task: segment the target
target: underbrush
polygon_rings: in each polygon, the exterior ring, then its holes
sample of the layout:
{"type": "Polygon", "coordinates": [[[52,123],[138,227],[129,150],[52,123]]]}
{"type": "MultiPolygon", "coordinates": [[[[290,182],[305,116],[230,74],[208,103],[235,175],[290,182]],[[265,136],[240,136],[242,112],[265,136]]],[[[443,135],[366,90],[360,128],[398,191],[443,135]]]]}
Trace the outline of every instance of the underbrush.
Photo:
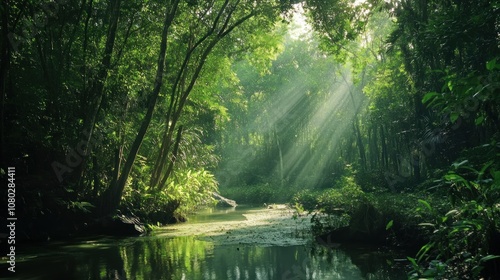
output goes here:
{"type": "Polygon", "coordinates": [[[417,253],[412,257],[408,257],[412,268],[409,279],[498,279],[500,271],[500,166],[494,159],[482,165],[472,165],[466,160],[453,164],[450,170],[439,180],[428,181],[416,187],[414,193],[399,193],[384,191],[380,189],[373,192],[365,192],[356,182],[353,176],[344,176],[333,188],[321,191],[315,190],[304,190],[295,194],[292,201],[298,211],[312,213],[312,227],[314,235],[321,236],[331,233],[335,238],[342,234],[347,237],[357,235],[371,242],[383,235],[386,245],[403,246],[417,253]]]}
{"type": "Polygon", "coordinates": [[[239,204],[252,204],[275,203],[286,203],[290,201],[293,196],[298,190],[292,187],[284,187],[274,186],[268,183],[263,184],[255,185],[250,186],[245,185],[230,187],[220,188],[220,192],[223,196],[236,201],[239,204]]]}
{"type": "Polygon", "coordinates": [[[185,217],[202,205],[214,205],[215,202],[212,197],[212,193],[217,190],[217,183],[213,175],[205,170],[201,169],[199,170],[179,170],[171,181],[167,183],[164,189],[152,189],[142,181],[138,180],[133,183],[131,187],[125,190],[121,207],[122,212],[127,213],[140,218],[145,222],[149,224],[167,224],[185,220],[185,217]]]}
{"type": "Polygon", "coordinates": [[[424,206],[417,201],[432,201],[435,205],[440,205],[442,209],[435,209],[440,213],[445,213],[446,200],[439,198],[435,198],[422,194],[403,194],[386,192],[376,194],[363,192],[359,186],[348,185],[344,187],[335,189],[329,189],[321,192],[305,190],[296,194],[293,199],[293,203],[299,212],[315,213],[312,217],[313,231],[317,236],[339,228],[348,226],[359,231],[385,236],[385,244],[393,246],[417,247],[426,243],[431,231],[419,225],[431,218],[431,214],[424,211],[416,211],[424,206]]]}
{"type": "Polygon", "coordinates": [[[445,213],[436,211],[436,207],[443,206],[432,202],[420,201],[426,207],[420,210],[431,216],[422,225],[432,231],[429,242],[421,248],[414,258],[408,258],[414,267],[409,279],[497,279],[500,275],[500,247],[499,243],[500,233],[500,173],[497,161],[492,160],[482,165],[472,165],[467,159],[453,164],[451,169],[443,177],[442,183],[439,187],[442,192],[447,192],[449,202],[445,213]]]}

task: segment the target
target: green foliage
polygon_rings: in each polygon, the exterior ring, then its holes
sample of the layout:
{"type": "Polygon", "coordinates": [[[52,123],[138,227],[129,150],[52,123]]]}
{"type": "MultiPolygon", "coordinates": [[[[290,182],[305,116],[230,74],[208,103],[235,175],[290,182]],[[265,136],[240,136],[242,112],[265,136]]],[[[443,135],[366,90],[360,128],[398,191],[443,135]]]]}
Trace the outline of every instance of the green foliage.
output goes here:
{"type": "Polygon", "coordinates": [[[311,217],[311,230],[314,236],[319,236],[329,232],[332,230],[341,228],[349,226],[351,219],[350,215],[344,214],[326,214],[320,212],[314,213],[311,217]]]}
{"type": "Polygon", "coordinates": [[[322,191],[306,189],[297,192],[293,197],[292,202],[299,205],[302,208],[310,212],[314,210],[319,210],[324,213],[329,214],[337,214],[341,213],[352,214],[363,204],[367,203],[367,197],[359,185],[356,184],[354,176],[343,176],[335,183],[335,187],[326,189],[322,191]]]}
{"type": "Polygon", "coordinates": [[[413,246],[427,242],[427,237],[433,233],[429,227],[423,229],[420,225],[437,215],[444,215],[449,207],[449,203],[440,196],[430,196],[422,193],[416,194],[407,194],[376,191],[378,192],[366,193],[361,190],[360,186],[356,184],[353,175],[344,176],[336,183],[335,187],[322,191],[303,190],[295,195],[293,201],[298,209],[303,209],[313,214],[311,221],[313,232],[318,235],[343,227],[347,226],[376,234],[383,234],[382,231],[387,231],[387,241],[393,245],[404,246],[413,246]],[[417,200],[419,205],[414,205],[417,200]],[[428,213],[431,208],[433,213],[428,213]]]}
{"type": "Polygon", "coordinates": [[[358,217],[365,208],[371,206],[368,197],[356,183],[352,175],[350,176],[344,176],[336,183],[336,187],[320,191],[303,190],[295,195],[293,201],[299,209],[304,209],[313,214],[311,220],[313,233],[317,235],[327,232],[332,229],[343,227],[348,225],[357,226],[364,226],[358,224],[358,218],[363,219],[363,217],[358,217]],[[353,218],[356,220],[353,223],[353,218]]]}
{"type": "Polygon", "coordinates": [[[362,190],[360,186],[356,184],[354,178],[350,177],[344,176],[336,184],[338,187],[326,190],[318,198],[318,208],[324,212],[330,214],[339,213],[343,213],[352,214],[360,208],[364,204],[368,203],[368,199],[366,195],[362,190]]]}
{"type": "Polygon", "coordinates": [[[296,192],[300,191],[295,188],[283,187],[279,187],[275,182],[274,184],[268,183],[262,183],[264,184],[252,185],[244,185],[229,187],[220,187],[220,193],[224,196],[234,200],[239,204],[257,205],[261,205],[264,203],[284,203],[292,201],[292,198],[296,192]]]}
{"type": "Polygon", "coordinates": [[[333,1],[309,0],[305,2],[305,7],[308,12],[311,23],[320,36],[322,49],[337,55],[343,53],[345,45],[354,40],[364,29],[368,20],[372,5],[367,1],[360,2],[355,4],[351,1],[333,1]]]}
{"type": "Polygon", "coordinates": [[[295,194],[292,199],[293,204],[297,207],[304,210],[311,212],[316,209],[317,209],[319,192],[308,189],[304,189],[295,194]]]}
{"type": "Polygon", "coordinates": [[[441,114],[448,116],[451,123],[456,123],[460,118],[465,119],[473,119],[476,126],[484,125],[496,121],[496,117],[491,116],[488,111],[490,109],[488,105],[496,104],[500,101],[496,92],[500,86],[498,80],[500,76],[500,66],[497,65],[496,58],[486,62],[486,73],[475,71],[469,73],[465,76],[461,76],[448,70],[443,78],[443,86],[440,93],[436,92],[429,92],[423,96],[422,101],[427,106],[436,110],[441,114]]]}
{"type": "Polygon", "coordinates": [[[214,176],[205,170],[201,169],[196,171],[189,170],[185,171],[181,170],[176,172],[174,180],[169,184],[164,192],[165,192],[169,200],[176,200],[180,202],[180,206],[176,213],[185,214],[191,211],[197,206],[210,204],[212,202],[212,193],[217,191],[217,183],[214,176]]]}
{"type": "Polygon", "coordinates": [[[390,244],[398,246],[407,246],[412,247],[421,245],[427,242],[427,238],[431,231],[427,228],[423,228],[419,225],[432,217],[428,212],[416,211],[419,207],[425,207],[422,203],[416,206],[416,202],[425,198],[425,201],[431,201],[437,205],[435,211],[439,213],[444,213],[442,208],[446,208],[447,201],[437,196],[436,197],[425,195],[420,193],[416,194],[398,193],[398,194],[388,192],[384,193],[375,193],[369,195],[369,201],[379,212],[381,217],[381,221],[388,232],[388,236],[387,240],[390,244]]]}
{"type": "Polygon", "coordinates": [[[414,268],[412,279],[420,277],[453,277],[463,279],[476,279],[480,276],[486,262],[498,257],[491,255],[490,246],[498,241],[492,239],[494,235],[500,233],[500,210],[498,206],[500,199],[500,180],[497,169],[492,162],[485,163],[479,171],[469,165],[467,161],[453,163],[451,170],[443,178],[447,183],[452,208],[444,215],[437,213],[428,201],[418,200],[424,207],[419,210],[431,213],[432,221],[420,225],[434,229],[429,242],[418,252],[416,260],[412,261],[414,268]],[[431,261],[428,268],[422,267],[422,263],[431,261]],[[465,179],[472,174],[476,175],[474,179],[465,179]]]}
{"type": "Polygon", "coordinates": [[[213,175],[207,171],[202,169],[193,171],[192,169],[181,169],[176,171],[173,180],[170,181],[165,190],[151,190],[148,186],[137,181],[134,188],[128,188],[124,194],[124,200],[123,205],[124,211],[131,211],[135,214],[145,218],[150,222],[171,223],[183,218],[198,207],[204,205],[213,205],[214,201],[212,197],[212,193],[217,191],[217,183],[213,175]]]}
{"type": "Polygon", "coordinates": [[[390,220],[387,224],[385,228],[387,230],[391,229],[394,223],[394,220],[390,220]]]}
{"type": "Polygon", "coordinates": [[[88,202],[82,201],[70,201],[69,203],[68,201],[67,207],[69,210],[77,212],[78,211],[82,212],[83,213],[90,213],[95,206],[88,202]]]}

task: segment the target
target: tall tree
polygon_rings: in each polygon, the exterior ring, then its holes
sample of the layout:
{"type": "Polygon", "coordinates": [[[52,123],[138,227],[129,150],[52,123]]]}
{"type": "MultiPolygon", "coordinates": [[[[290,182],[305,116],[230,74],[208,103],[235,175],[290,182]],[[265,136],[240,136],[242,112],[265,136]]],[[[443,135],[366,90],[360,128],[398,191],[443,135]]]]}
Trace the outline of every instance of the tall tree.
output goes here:
{"type": "MultiPolygon", "coordinates": [[[[125,186],[136,157],[150,123],[157,100],[158,96],[160,92],[163,80],[167,42],[167,38],[170,27],[176,14],[179,3],[179,0],[173,0],[166,8],[162,34],[158,57],[156,76],[154,87],[148,99],[147,111],[136,137],[131,147],[125,162],[123,169],[115,181],[112,181],[110,186],[104,194],[103,196],[102,213],[104,214],[111,213],[118,208],[125,186]]],[[[120,168],[119,164],[114,168],[120,168]]]]}

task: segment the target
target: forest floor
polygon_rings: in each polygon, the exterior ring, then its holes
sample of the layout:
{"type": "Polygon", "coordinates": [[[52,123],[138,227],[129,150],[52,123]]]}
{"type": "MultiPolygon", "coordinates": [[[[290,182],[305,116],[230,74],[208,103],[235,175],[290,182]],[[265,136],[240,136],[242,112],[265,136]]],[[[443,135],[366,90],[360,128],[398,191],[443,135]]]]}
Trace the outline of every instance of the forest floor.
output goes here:
{"type": "Polygon", "coordinates": [[[270,209],[266,207],[256,208],[241,211],[242,219],[231,219],[236,215],[228,215],[227,219],[210,220],[191,222],[166,226],[156,231],[156,236],[195,236],[201,240],[209,241],[218,244],[241,244],[265,246],[285,246],[305,244],[311,240],[310,225],[310,217],[296,215],[296,211],[284,205],[273,205],[270,209]]]}

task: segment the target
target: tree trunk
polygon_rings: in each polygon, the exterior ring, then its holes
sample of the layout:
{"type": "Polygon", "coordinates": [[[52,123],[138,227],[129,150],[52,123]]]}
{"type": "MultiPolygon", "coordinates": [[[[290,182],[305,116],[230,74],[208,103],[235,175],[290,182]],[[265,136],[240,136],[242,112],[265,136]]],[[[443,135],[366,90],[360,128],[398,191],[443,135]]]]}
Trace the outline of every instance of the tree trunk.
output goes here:
{"type": "Polygon", "coordinates": [[[379,153],[378,140],[377,129],[374,125],[371,129],[371,136],[372,134],[371,141],[371,147],[370,152],[371,164],[371,168],[374,169],[379,169],[380,166],[378,166],[379,162],[379,153]]]}
{"type": "Polygon", "coordinates": [[[385,133],[384,128],[381,124],[380,128],[380,132],[382,151],[382,155],[381,159],[382,161],[382,165],[387,171],[388,167],[388,163],[389,161],[388,159],[387,140],[385,136],[385,133]]]}
{"type": "Polygon", "coordinates": [[[173,170],[174,165],[177,159],[179,147],[182,137],[183,126],[181,125],[178,129],[176,138],[173,149],[168,168],[167,167],[166,173],[160,183],[159,188],[160,190],[163,189],[166,184],[167,180],[170,176],[173,170]]]}
{"type": "Polygon", "coordinates": [[[282,147],[281,147],[278,135],[275,128],[275,134],[277,149],[278,147],[280,166],[280,186],[283,187],[284,179],[284,169],[283,160],[282,147]]]}
{"type": "Polygon", "coordinates": [[[412,157],[412,161],[414,177],[416,181],[416,182],[420,182],[421,178],[420,158],[418,154],[415,153],[412,157]]]}
{"type": "MultiPolygon", "coordinates": [[[[121,0],[114,0],[111,4],[112,6],[105,48],[100,67],[97,75],[94,79],[93,85],[90,87],[89,92],[86,96],[87,98],[83,100],[81,105],[83,108],[82,112],[90,112],[85,119],[84,126],[84,132],[86,133],[87,139],[86,143],[90,143],[94,133],[94,129],[96,122],[97,116],[102,105],[104,92],[104,87],[111,65],[111,59],[114,48],[120,11],[121,0]]],[[[82,156],[82,162],[78,168],[78,174],[77,178],[81,181],[83,178],[85,170],[85,162],[90,152],[87,147],[86,150],[82,156]]]]}
{"type": "Polygon", "coordinates": [[[355,117],[353,122],[355,122],[353,124],[356,136],[356,140],[358,148],[360,158],[361,166],[362,170],[366,170],[366,155],[359,126],[357,119],[357,117],[355,117]]]}
{"type": "Polygon", "coordinates": [[[137,135],[131,147],[123,169],[117,181],[112,183],[103,195],[101,199],[101,215],[113,214],[118,207],[122,197],[122,194],[131,171],[136,157],[148,128],[151,121],[158,96],[162,85],[167,44],[168,31],[176,13],[179,0],[174,0],[172,7],[166,11],[162,34],[157,66],[157,70],[154,88],[149,98],[147,111],[137,135]]]}

